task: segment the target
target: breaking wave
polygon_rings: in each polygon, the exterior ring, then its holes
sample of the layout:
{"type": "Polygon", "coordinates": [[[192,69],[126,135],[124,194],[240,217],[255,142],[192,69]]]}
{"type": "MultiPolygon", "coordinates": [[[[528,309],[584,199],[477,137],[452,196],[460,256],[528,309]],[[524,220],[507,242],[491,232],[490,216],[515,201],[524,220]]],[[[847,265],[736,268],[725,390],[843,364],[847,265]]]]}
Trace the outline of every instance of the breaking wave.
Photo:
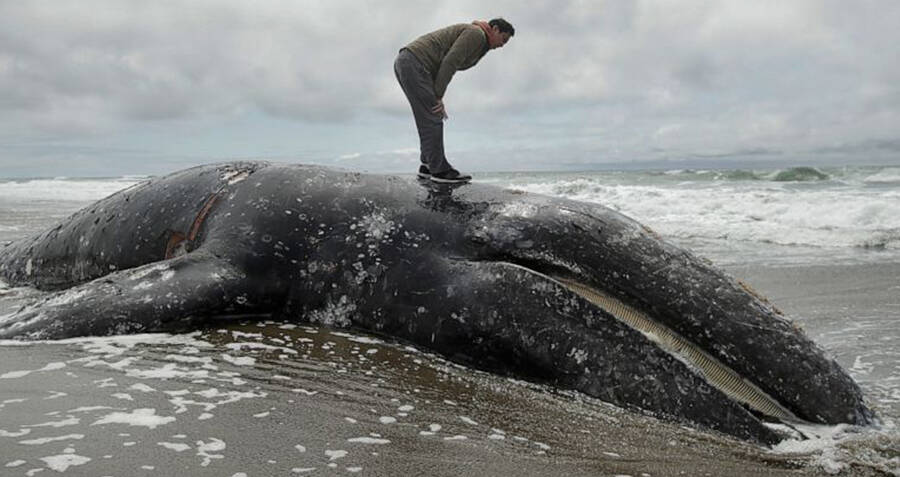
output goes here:
{"type": "Polygon", "coordinates": [[[829,173],[810,168],[791,168],[777,171],[683,171],[631,173],[590,173],[548,176],[535,175],[494,181],[511,188],[601,204],[623,213],[653,228],[663,235],[695,249],[702,249],[710,244],[727,254],[749,246],[772,251],[780,247],[804,247],[821,256],[829,256],[837,250],[900,254],[900,188],[884,186],[898,169],[877,171],[857,170],[829,173]],[[690,177],[705,177],[701,180],[686,180],[690,177]],[[713,174],[719,179],[711,180],[713,174]]]}

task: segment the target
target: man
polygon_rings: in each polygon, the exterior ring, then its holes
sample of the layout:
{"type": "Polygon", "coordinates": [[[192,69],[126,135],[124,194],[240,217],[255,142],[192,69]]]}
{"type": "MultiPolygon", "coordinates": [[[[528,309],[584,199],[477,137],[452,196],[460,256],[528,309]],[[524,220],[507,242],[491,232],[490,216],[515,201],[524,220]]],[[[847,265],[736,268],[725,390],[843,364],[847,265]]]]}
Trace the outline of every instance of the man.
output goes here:
{"type": "Polygon", "coordinates": [[[443,99],[447,87],[455,72],[473,67],[491,49],[503,47],[515,32],[513,26],[500,17],[489,22],[475,21],[470,24],[457,24],[423,35],[401,49],[394,64],[395,75],[411,105],[420,139],[420,160],[419,177],[442,183],[462,183],[470,180],[471,176],[462,174],[451,166],[444,155],[443,136],[443,121],[447,116],[443,99]]]}

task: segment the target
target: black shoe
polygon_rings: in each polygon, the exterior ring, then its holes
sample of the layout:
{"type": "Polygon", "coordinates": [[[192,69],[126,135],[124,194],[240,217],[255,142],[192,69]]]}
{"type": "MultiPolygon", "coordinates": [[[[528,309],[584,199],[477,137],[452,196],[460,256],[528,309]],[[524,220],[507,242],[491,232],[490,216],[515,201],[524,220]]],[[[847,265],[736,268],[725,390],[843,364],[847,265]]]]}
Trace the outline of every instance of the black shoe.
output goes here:
{"type": "Polygon", "coordinates": [[[424,165],[420,165],[417,175],[419,179],[427,179],[431,178],[431,174],[428,167],[427,166],[423,164],[424,165]]]}
{"type": "Polygon", "coordinates": [[[463,183],[468,182],[473,178],[469,175],[463,174],[452,168],[448,170],[440,173],[431,174],[431,181],[439,183],[463,183]]]}

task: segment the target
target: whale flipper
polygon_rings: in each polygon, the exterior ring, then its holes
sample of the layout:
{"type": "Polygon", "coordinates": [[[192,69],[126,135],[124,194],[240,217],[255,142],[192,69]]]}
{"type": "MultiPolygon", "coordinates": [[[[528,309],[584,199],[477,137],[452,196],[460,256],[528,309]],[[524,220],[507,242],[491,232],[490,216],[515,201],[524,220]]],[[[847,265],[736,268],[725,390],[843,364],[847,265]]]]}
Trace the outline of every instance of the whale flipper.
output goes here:
{"type": "Polygon", "coordinates": [[[97,336],[137,332],[174,331],[194,327],[198,323],[219,315],[242,312],[249,305],[244,273],[228,262],[206,254],[194,253],[125,270],[118,271],[92,281],[47,295],[37,302],[28,304],[13,313],[0,317],[0,338],[54,339],[75,336],[97,336]]]}

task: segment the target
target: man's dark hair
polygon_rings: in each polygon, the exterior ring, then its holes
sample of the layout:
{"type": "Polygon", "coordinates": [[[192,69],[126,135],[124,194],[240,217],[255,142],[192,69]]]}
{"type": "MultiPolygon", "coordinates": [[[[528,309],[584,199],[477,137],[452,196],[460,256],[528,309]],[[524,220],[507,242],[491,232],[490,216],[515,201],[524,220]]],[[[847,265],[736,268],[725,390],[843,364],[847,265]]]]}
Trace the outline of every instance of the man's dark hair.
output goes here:
{"type": "Polygon", "coordinates": [[[489,21],[489,27],[497,26],[501,34],[502,33],[509,33],[510,36],[514,36],[515,30],[513,26],[508,22],[502,18],[496,18],[489,21]]]}

